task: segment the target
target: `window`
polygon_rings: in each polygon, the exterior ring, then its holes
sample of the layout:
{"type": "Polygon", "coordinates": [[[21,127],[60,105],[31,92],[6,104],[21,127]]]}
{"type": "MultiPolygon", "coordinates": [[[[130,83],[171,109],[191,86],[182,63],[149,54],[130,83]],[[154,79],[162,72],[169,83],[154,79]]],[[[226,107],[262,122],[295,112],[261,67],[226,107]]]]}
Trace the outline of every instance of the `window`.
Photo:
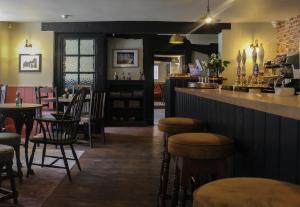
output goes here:
{"type": "Polygon", "coordinates": [[[159,66],[158,65],[154,65],[154,80],[158,80],[159,78],[159,66]]]}
{"type": "Polygon", "coordinates": [[[75,38],[73,39],[64,39],[63,65],[63,78],[64,76],[63,83],[65,88],[72,88],[73,85],[78,84],[86,85],[90,85],[95,86],[95,39],[87,39],[75,38]]]}

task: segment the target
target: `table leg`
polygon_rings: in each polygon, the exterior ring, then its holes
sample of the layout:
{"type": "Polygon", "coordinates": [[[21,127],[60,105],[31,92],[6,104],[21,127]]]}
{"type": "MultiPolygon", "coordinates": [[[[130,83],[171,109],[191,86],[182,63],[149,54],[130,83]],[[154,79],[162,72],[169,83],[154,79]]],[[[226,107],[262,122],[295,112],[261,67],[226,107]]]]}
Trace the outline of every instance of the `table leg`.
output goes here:
{"type": "Polygon", "coordinates": [[[35,114],[35,110],[33,111],[31,111],[25,114],[25,124],[26,128],[25,143],[24,145],[25,149],[25,157],[27,169],[31,171],[29,171],[30,174],[34,174],[33,170],[31,169],[29,169],[29,165],[28,150],[29,140],[33,126],[35,114]]]}

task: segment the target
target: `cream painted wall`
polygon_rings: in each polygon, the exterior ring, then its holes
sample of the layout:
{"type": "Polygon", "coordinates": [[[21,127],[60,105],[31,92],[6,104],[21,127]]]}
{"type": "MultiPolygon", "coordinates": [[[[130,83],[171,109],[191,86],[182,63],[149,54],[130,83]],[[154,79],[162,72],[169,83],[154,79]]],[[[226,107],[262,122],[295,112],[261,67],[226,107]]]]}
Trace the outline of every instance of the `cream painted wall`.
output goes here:
{"type": "Polygon", "coordinates": [[[223,59],[228,60],[232,63],[227,67],[223,73],[223,77],[227,78],[226,84],[234,84],[236,77],[236,68],[237,64],[235,59],[239,49],[240,50],[246,49],[247,53],[247,57],[246,68],[247,76],[252,74],[252,64],[251,51],[249,46],[253,41],[257,39],[259,43],[263,43],[265,51],[265,60],[273,59],[276,55],[276,50],[277,46],[276,39],[276,29],[274,29],[270,23],[239,23],[233,24],[231,30],[225,30],[218,36],[219,42],[219,51],[223,59]]]}
{"type": "Polygon", "coordinates": [[[0,83],[4,83],[5,84],[7,83],[9,67],[10,48],[10,31],[8,28],[8,23],[6,22],[1,22],[0,25],[0,83]]]}
{"type": "Polygon", "coordinates": [[[10,30],[8,27],[8,23],[3,21],[0,25],[0,82],[12,86],[39,86],[37,85],[46,86],[46,85],[51,86],[53,81],[53,48],[54,32],[41,32],[41,23],[12,23],[12,27],[10,30]],[[42,54],[42,72],[33,72],[19,73],[19,54],[29,52],[24,49],[25,41],[26,39],[30,40],[33,46],[33,52],[36,53],[42,54]]]}
{"type": "Polygon", "coordinates": [[[12,29],[10,29],[10,49],[10,53],[9,68],[6,72],[7,76],[5,79],[6,83],[10,85],[27,86],[52,86],[53,80],[53,50],[54,32],[41,32],[41,23],[12,23],[12,29]],[[24,49],[25,39],[29,39],[33,46],[33,50],[35,53],[42,54],[42,72],[19,72],[19,54],[28,52],[24,49]]]}
{"type": "Polygon", "coordinates": [[[108,72],[107,71],[108,80],[113,80],[114,74],[116,71],[119,76],[120,79],[121,77],[122,72],[124,72],[126,77],[127,77],[128,71],[129,73],[130,71],[132,80],[137,80],[139,79],[140,71],[143,72],[143,40],[141,39],[129,39],[113,38],[109,38],[108,41],[107,50],[108,58],[107,62],[108,72]],[[139,51],[139,61],[138,65],[140,65],[136,68],[114,68],[112,64],[113,60],[113,50],[116,49],[138,49],[139,51]]]}

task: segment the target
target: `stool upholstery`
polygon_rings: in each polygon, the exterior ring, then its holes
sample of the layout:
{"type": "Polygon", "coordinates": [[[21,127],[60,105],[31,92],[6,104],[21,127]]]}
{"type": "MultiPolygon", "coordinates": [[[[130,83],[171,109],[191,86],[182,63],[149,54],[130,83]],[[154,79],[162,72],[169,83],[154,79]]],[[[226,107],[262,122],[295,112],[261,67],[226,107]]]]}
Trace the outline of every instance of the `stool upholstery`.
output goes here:
{"type": "Polygon", "coordinates": [[[168,149],[170,153],[175,155],[192,159],[223,159],[229,156],[233,153],[233,140],[227,137],[220,135],[209,133],[185,133],[181,134],[174,135],[169,137],[168,144],[168,149]]]}
{"type": "Polygon", "coordinates": [[[280,181],[268,179],[258,178],[229,178],[215,181],[207,184],[199,188],[194,192],[194,196],[193,207],[220,207],[222,206],[239,207],[300,207],[300,186],[280,181]]]}
{"type": "Polygon", "coordinates": [[[0,143],[3,144],[13,146],[19,145],[21,141],[21,136],[18,134],[14,133],[10,133],[2,132],[4,133],[0,133],[0,143]]]}
{"type": "Polygon", "coordinates": [[[170,117],[168,118],[164,118],[159,120],[158,126],[159,130],[165,132],[169,134],[174,134],[191,132],[195,132],[202,131],[204,127],[202,121],[201,121],[197,119],[188,118],[176,117],[170,117]]]}
{"type": "Polygon", "coordinates": [[[13,159],[14,155],[14,149],[11,147],[7,145],[4,145],[0,144],[0,161],[1,163],[11,161],[13,159]]]}

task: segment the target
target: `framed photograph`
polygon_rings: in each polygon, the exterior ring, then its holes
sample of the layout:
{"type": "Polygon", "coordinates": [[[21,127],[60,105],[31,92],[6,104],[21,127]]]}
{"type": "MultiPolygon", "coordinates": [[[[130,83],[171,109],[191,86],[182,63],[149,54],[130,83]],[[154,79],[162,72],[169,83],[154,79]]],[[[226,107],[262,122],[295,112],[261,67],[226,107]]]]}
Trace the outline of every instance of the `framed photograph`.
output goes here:
{"type": "Polygon", "coordinates": [[[134,67],[138,67],[139,50],[137,49],[117,49],[113,50],[113,67],[128,68],[134,67]]]}
{"type": "Polygon", "coordinates": [[[19,72],[41,72],[41,54],[33,54],[35,55],[27,54],[19,54],[19,72]]]}

